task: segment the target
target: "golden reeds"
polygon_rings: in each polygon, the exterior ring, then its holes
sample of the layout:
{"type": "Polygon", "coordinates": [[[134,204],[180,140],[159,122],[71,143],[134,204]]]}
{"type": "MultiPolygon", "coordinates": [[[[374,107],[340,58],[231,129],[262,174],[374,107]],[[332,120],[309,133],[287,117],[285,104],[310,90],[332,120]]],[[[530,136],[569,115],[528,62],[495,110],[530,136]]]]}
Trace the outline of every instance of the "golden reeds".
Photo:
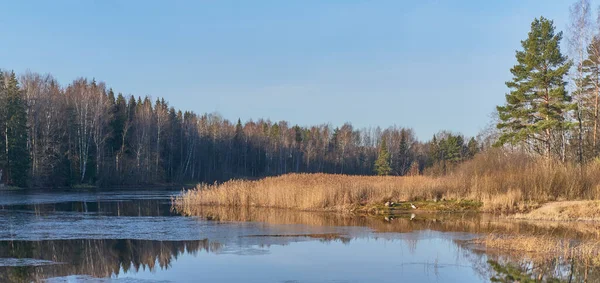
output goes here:
{"type": "Polygon", "coordinates": [[[200,205],[241,206],[287,208],[302,210],[346,210],[381,205],[388,201],[401,202],[422,200],[471,200],[484,203],[482,209],[486,211],[503,211],[507,212],[526,211],[548,201],[566,200],[599,199],[600,193],[600,165],[596,163],[580,166],[555,162],[518,153],[511,153],[501,150],[490,150],[461,165],[444,177],[420,176],[401,177],[397,176],[357,176],[326,174],[290,174],[253,181],[235,180],[213,185],[202,184],[175,199],[175,203],[181,207],[200,205]]]}
{"type": "Polygon", "coordinates": [[[304,210],[343,210],[358,206],[363,206],[375,204],[382,204],[387,201],[406,201],[421,198],[431,199],[446,192],[445,187],[449,186],[440,179],[421,176],[407,178],[387,176],[357,176],[322,174],[290,174],[276,177],[270,177],[255,181],[232,180],[222,184],[208,185],[199,185],[196,189],[185,192],[182,197],[175,199],[179,205],[211,205],[234,206],[248,206],[282,208],[288,208],[304,210]]]}

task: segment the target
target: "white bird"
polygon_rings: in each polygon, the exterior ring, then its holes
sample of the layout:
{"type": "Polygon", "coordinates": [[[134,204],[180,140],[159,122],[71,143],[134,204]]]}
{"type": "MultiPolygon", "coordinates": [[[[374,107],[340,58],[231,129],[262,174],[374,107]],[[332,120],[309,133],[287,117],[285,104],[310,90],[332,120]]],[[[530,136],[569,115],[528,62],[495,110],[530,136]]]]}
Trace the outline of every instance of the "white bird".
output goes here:
{"type": "Polygon", "coordinates": [[[413,212],[410,217],[411,222],[416,216],[413,212]]]}
{"type": "Polygon", "coordinates": [[[412,209],[418,209],[418,207],[411,203],[410,205],[412,209]]]}

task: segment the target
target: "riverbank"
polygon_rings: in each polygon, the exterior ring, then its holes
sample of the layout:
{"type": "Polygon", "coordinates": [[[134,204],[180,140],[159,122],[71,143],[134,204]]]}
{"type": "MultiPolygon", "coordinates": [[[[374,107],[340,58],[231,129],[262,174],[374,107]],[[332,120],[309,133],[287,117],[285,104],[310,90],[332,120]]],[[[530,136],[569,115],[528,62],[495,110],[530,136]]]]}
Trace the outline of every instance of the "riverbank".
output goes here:
{"type": "Polygon", "coordinates": [[[600,221],[600,201],[559,201],[543,204],[542,206],[527,213],[518,213],[510,217],[514,219],[536,220],[553,221],[600,221]]]}
{"type": "Polygon", "coordinates": [[[241,206],[283,208],[311,211],[341,211],[387,213],[400,210],[455,211],[474,211],[524,215],[551,202],[570,200],[600,200],[600,163],[593,163],[583,166],[554,162],[504,150],[490,150],[457,167],[444,176],[354,176],[330,174],[290,174],[256,180],[233,180],[219,184],[201,184],[174,199],[175,204],[183,208],[201,205],[207,205],[237,207],[241,206]]]}

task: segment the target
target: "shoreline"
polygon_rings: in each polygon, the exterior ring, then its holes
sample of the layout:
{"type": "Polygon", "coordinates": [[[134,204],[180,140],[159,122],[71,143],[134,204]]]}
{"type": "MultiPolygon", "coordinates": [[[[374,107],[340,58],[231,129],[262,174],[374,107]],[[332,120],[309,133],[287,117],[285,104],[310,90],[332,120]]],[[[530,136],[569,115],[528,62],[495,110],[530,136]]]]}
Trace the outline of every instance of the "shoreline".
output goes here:
{"type": "MultiPolygon", "coordinates": [[[[213,204],[196,204],[191,207],[199,209],[205,207],[211,207],[229,209],[270,209],[285,210],[295,212],[324,213],[332,213],[351,214],[369,216],[383,216],[390,217],[413,214],[417,215],[438,214],[473,214],[492,215],[500,219],[512,221],[540,221],[550,223],[600,223],[600,214],[589,217],[570,217],[568,213],[563,211],[557,213],[552,216],[542,217],[538,216],[541,211],[546,211],[549,207],[556,208],[560,208],[575,202],[583,204],[592,204],[600,207],[600,201],[591,200],[587,201],[556,201],[544,203],[538,207],[525,212],[508,213],[504,212],[484,211],[480,209],[484,203],[474,201],[462,200],[449,200],[447,201],[432,202],[426,201],[406,202],[396,203],[388,208],[384,205],[362,206],[355,205],[350,207],[340,208],[304,209],[280,207],[256,206],[243,205],[239,206],[233,206],[213,204]],[[418,205],[418,209],[411,209],[410,204],[418,205]]],[[[178,210],[182,211],[186,210],[189,203],[183,205],[177,197],[172,200],[172,206],[178,210]]],[[[587,211],[581,212],[588,215],[587,211]]]]}
{"type": "Polygon", "coordinates": [[[113,186],[75,186],[67,187],[69,186],[46,187],[30,187],[0,186],[0,191],[89,191],[104,190],[108,191],[121,190],[138,190],[136,189],[155,190],[167,189],[176,190],[187,190],[192,189],[195,185],[185,184],[157,184],[155,185],[135,185],[113,186]]]}

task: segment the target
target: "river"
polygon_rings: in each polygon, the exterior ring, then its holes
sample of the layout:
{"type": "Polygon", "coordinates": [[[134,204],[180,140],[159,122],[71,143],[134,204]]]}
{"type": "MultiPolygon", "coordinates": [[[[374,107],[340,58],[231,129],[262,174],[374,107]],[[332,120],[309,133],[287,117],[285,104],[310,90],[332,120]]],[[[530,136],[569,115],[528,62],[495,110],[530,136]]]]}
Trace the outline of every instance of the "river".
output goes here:
{"type": "MultiPolygon", "coordinates": [[[[231,209],[212,207],[201,208],[192,216],[183,216],[172,208],[170,199],[180,191],[150,190],[52,191],[0,191],[0,282],[306,282],[488,282],[497,274],[488,261],[515,262],[524,267],[533,264],[507,254],[487,252],[482,248],[472,244],[472,240],[493,231],[506,230],[524,232],[543,228],[527,223],[509,223],[491,216],[463,214],[428,215],[419,213],[393,216],[354,216],[332,213],[315,213],[268,209],[231,209]]],[[[565,270],[565,265],[557,261],[544,272],[552,275],[567,278],[572,270],[583,276],[580,269],[565,270]]],[[[589,279],[595,270],[585,269],[585,277],[589,279]]],[[[562,231],[554,226],[551,231],[562,231]]]]}

